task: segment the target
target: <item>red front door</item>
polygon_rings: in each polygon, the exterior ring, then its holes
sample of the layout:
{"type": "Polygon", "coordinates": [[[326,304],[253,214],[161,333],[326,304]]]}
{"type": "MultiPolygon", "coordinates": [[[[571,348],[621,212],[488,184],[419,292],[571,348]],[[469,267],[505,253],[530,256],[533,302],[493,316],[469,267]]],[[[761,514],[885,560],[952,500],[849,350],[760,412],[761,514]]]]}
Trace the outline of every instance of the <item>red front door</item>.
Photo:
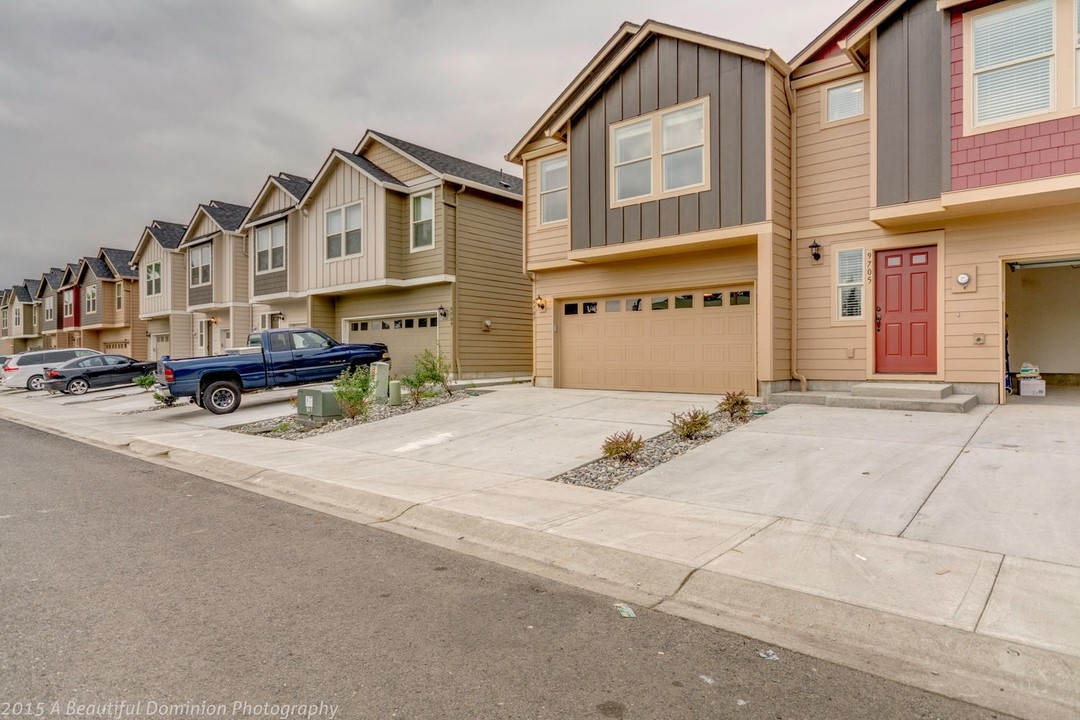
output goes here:
{"type": "Polygon", "coordinates": [[[929,246],[876,252],[875,307],[876,371],[880,373],[933,373],[937,371],[936,339],[936,246],[929,246]]]}

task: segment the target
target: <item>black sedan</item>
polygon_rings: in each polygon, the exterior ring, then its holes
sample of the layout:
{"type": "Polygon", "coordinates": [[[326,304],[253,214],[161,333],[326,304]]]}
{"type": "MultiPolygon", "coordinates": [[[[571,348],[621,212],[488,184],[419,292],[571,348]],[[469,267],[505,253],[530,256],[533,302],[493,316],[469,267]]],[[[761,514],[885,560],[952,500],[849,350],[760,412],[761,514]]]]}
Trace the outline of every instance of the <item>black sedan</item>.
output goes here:
{"type": "Polygon", "coordinates": [[[81,395],[92,389],[129,385],[136,377],[154,373],[156,366],[156,362],[141,362],[122,355],[101,354],[78,358],[45,370],[44,387],[48,390],[81,395]]]}

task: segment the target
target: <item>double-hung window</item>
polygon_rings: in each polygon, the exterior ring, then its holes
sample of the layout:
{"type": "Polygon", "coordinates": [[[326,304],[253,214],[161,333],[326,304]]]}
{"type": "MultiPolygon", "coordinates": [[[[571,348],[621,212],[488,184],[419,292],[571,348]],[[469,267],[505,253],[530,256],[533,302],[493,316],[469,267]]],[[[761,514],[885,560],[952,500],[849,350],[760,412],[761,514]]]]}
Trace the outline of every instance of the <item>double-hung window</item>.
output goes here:
{"type": "Polygon", "coordinates": [[[145,270],[145,293],[147,297],[160,295],[162,291],[162,263],[159,261],[153,263],[147,264],[145,270]]]}
{"type": "Polygon", "coordinates": [[[115,291],[115,308],[118,312],[123,310],[123,282],[120,281],[115,284],[114,293],[115,291]]]}
{"type": "Polygon", "coordinates": [[[285,220],[269,225],[257,228],[255,241],[256,247],[256,273],[267,273],[282,270],[285,266],[285,248],[286,226],[285,220]]]}
{"type": "Polygon", "coordinates": [[[325,215],[325,256],[327,260],[353,255],[360,255],[363,251],[363,241],[362,232],[364,216],[362,203],[356,203],[348,206],[327,211],[325,215]]]}
{"type": "Polygon", "coordinates": [[[73,317],[74,313],[74,289],[69,289],[64,291],[62,296],[63,304],[62,308],[64,318],[73,317]]]}
{"type": "Polygon", "coordinates": [[[204,286],[210,284],[211,280],[211,268],[212,244],[208,243],[195,247],[189,249],[190,285],[192,287],[204,286]]]}
{"type": "Polygon", "coordinates": [[[45,316],[44,319],[46,322],[50,322],[54,320],[55,299],[53,296],[47,296],[44,301],[44,312],[45,316]]]}
{"type": "Polygon", "coordinates": [[[32,328],[36,330],[39,324],[39,313],[37,305],[32,305],[32,328]]]}
{"type": "Polygon", "coordinates": [[[970,30],[974,125],[978,126],[1051,111],[1054,107],[1054,18],[1055,0],[1029,0],[972,16],[970,30]]]}
{"type": "Polygon", "coordinates": [[[701,99],[639,119],[614,125],[611,132],[612,181],[612,203],[617,205],[704,190],[708,187],[707,146],[708,107],[705,100],[701,99]]]}
{"type": "Polygon", "coordinates": [[[13,334],[22,334],[22,327],[23,323],[22,314],[22,306],[16,303],[13,307],[13,334]]]}
{"type": "Polygon", "coordinates": [[[540,180],[540,208],[541,224],[545,224],[565,221],[568,217],[568,174],[567,155],[541,161],[539,168],[540,180]]]}
{"type": "Polygon", "coordinates": [[[863,318],[863,298],[864,288],[863,265],[863,252],[861,248],[841,250],[836,253],[837,263],[837,314],[839,320],[859,319],[863,318]]]}
{"type": "Polygon", "coordinates": [[[85,288],[85,313],[92,314],[97,313],[98,309],[98,285],[91,285],[85,288]]]}
{"type": "Polygon", "coordinates": [[[411,196],[410,207],[410,250],[415,251],[430,249],[434,247],[434,194],[431,190],[430,191],[411,196]]]}

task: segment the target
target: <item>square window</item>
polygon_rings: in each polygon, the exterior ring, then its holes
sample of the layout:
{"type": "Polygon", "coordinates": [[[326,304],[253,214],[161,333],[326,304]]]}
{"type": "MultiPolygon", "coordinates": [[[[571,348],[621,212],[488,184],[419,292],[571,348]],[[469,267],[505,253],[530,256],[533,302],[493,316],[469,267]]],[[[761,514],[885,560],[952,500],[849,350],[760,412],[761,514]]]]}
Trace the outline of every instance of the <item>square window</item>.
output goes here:
{"type": "Polygon", "coordinates": [[[598,311],[598,303],[594,301],[589,302],[584,302],[582,305],[583,314],[596,314],[598,311]]]}
{"type": "Polygon", "coordinates": [[[430,327],[437,327],[438,323],[438,317],[431,317],[429,323],[430,323],[430,327]]]}
{"type": "Polygon", "coordinates": [[[577,315],[579,312],[579,305],[576,303],[568,303],[564,305],[564,315],[570,316],[571,315],[577,315]]]}
{"type": "Polygon", "coordinates": [[[864,115],[865,109],[865,89],[864,80],[861,78],[855,81],[832,86],[826,90],[826,122],[835,122],[864,115]]]}
{"type": "Polygon", "coordinates": [[[355,332],[359,331],[360,324],[355,322],[351,323],[350,324],[350,331],[355,332]]]}
{"type": "Polygon", "coordinates": [[[609,300],[605,302],[605,311],[608,313],[617,313],[621,312],[622,304],[620,300],[609,300]]]}
{"type": "Polygon", "coordinates": [[[419,318],[418,323],[418,327],[421,328],[426,328],[428,325],[428,319],[426,318],[419,318]]]}
{"type": "Polygon", "coordinates": [[[634,299],[630,299],[626,300],[626,310],[630,312],[637,312],[643,310],[643,298],[638,298],[634,299]]]}
{"type": "Polygon", "coordinates": [[[387,330],[391,329],[390,324],[388,321],[381,321],[380,324],[382,330],[387,330]]]}
{"type": "Polygon", "coordinates": [[[703,307],[723,307],[723,293],[719,292],[703,293],[703,307]]]}
{"type": "Polygon", "coordinates": [[[689,309],[693,308],[693,294],[686,294],[684,295],[679,295],[675,296],[675,309],[689,309]]]}
{"type": "Polygon", "coordinates": [[[747,306],[751,304],[751,291],[746,290],[742,291],[734,291],[730,292],[729,305],[732,306],[747,306]]]}
{"type": "Polygon", "coordinates": [[[393,321],[393,329],[403,329],[403,320],[399,319],[393,321]]]}
{"type": "Polygon", "coordinates": [[[663,297],[653,297],[651,303],[651,309],[655,311],[658,310],[667,310],[669,307],[669,298],[665,296],[663,297]]]}
{"type": "Polygon", "coordinates": [[[363,331],[367,331],[369,328],[369,323],[367,322],[361,322],[360,325],[360,330],[363,331]]]}
{"type": "Polygon", "coordinates": [[[411,319],[405,319],[404,323],[405,323],[404,327],[406,328],[404,329],[413,329],[414,327],[414,319],[409,318],[411,319]]]}

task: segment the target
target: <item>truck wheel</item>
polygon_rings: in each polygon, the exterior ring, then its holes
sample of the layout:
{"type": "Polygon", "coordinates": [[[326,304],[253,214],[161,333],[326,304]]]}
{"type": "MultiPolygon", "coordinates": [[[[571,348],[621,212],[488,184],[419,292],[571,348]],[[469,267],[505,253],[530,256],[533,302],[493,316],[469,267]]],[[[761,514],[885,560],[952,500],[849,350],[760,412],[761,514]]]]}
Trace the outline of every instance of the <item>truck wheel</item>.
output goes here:
{"type": "Polygon", "coordinates": [[[215,414],[228,414],[239,408],[241,395],[239,387],[233,381],[219,381],[211,384],[204,391],[202,395],[202,404],[204,408],[215,414]]]}

